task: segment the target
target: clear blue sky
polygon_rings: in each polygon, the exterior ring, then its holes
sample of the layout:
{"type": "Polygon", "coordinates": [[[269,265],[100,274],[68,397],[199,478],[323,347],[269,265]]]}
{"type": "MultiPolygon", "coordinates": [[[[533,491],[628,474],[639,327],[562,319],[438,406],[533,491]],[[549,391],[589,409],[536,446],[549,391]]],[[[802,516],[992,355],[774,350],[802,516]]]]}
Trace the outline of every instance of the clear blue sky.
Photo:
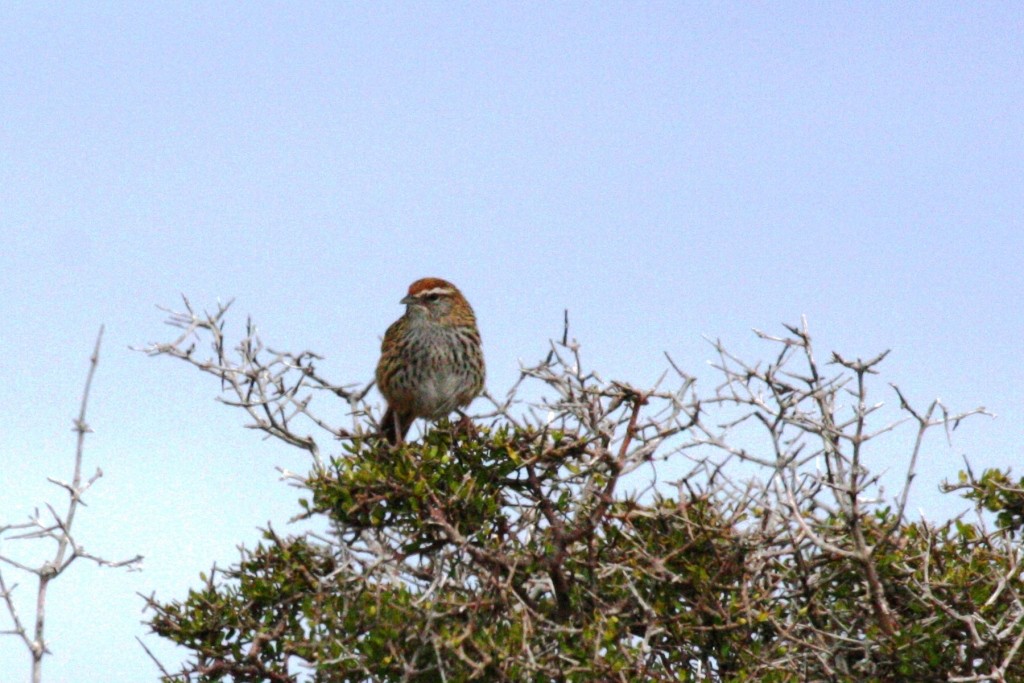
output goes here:
{"type": "MultiPolygon", "coordinates": [[[[892,347],[887,376],[922,404],[938,396],[956,409],[985,405],[1000,417],[961,426],[951,448],[934,439],[919,484],[933,519],[952,514],[932,492],[969,454],[976,466],[1017,464],[1024,435],[1021,293],[1024,287],[1024,7],[1019,3],[182,3],[81,3],[0,4],[0,289],[2,293],[0,475],[0,520],[19,521],[46,500],[64,502],[45,477],[68,477],[74,451],[71,427],[96,330],[104,322],[107,335],[92,398],[87,465],[105,470],[75,528],[88,550],[114,558],[143,553],[146,571],[134,575],[80,564],[54,584],[50,599],[46,683],[153,680],[155,672],[133,639],[142,633],[139,592],[179,598],[214,561],[227,565],[268,520],[285,529],[296,493],[277,481],[275,465],[304,472],[306,457],[240,428],[242,416],[214,402],[216,382],[168,359],[150,359],[126,347],[169,338],[156,304],[175,306],[182,292],[202,307],[233,296],[235,331],[251,313],[271,345],[326,354],[325,372],[341,382],[370,380],[381,336],[409,282],[428,274],[458,283],[479,312],[492,390],[503,394],[516,376],[518,359],[538,359],[568,309],[588,362],[605,376],[649,383],[662,372],[664,351],[701,376],[712,353],[701,335],[721,338],[751,358],[768,352],[749,333],[807,317],[821,349],[866,357],[892,347]]],[[[17,640],[0,637],[0,681],[27,680],[27,655],[17,640]]],[[[900,469],[901,441],[871,464],[900,469]]],[[[21,579],[20,602],[28,613],[33,582],[21,579]]],[[[149,639],[171,665],[179,655],[149,639]]]]}

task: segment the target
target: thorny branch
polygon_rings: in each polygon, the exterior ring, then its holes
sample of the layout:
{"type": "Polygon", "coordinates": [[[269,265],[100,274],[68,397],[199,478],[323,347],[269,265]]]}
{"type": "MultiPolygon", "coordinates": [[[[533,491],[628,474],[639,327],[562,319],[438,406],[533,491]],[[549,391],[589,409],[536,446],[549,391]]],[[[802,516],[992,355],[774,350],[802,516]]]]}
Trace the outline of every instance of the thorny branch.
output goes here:
{"type": "Polygon", "coordinates": [[[87,479],[83,481],[83,465],[86,435],[93,431],[85,420],[93,380],[99,360],[99,353],[104,329],[101,327],[95,343],[77,417],[72,430],[77,434],[73,474],[70,482],[49,478],[50,482],[64,490],[69,498],[66,511],[62,515],[51,504],[45,503],[50,518],[45,521],[37,509],[27,522],[4,525],[0,525],[0,540],[30,540],[49,539],[57,545],[52,558],[35,567],[19,561],[7,554],[0,554],[0,562],[36,577],[38,582],[35,604],[34,622],[30,630],[18,613],[14,599],[15,584],[8,586],[0,567],[0,595],[12,625],[11,629],[0,631],[0,635],[14,635],[24,643],[31,655],[33,683],[40,683],[43,657],[49,653],[45,636],[45,618],[49,585],[80,558],[90,560],[100,566],[134,570],[140,567],[143,558],[139,556],[119,561],[110,561],[85,551],[72,534],[72,528],[79,506],[84,505],[83,496],[103,474],[99,468],[87,479]]]}
{"type": "Polygon", "coordinates": [[[304,431],[300,417],[335,439],[359,438],[367,434],[364,419],[367,415],[363,400],[373,383],[357,391],[355,385],[335,385],[319,374],[316,364],[322,357],[310,351],[295,353],[276,351],[264,345],[252,320],[246,322],[245,336],[233,349],[229,348],[224,332],[225,316],[233,301],[218,304],[214,312],[198,313],[184,296],[184,312],[161,309],[170,314],[167,324],[183,331],[176,339],[168,343],[155,343],[139,349],[152,356],[166,355],[183,360],[220,380],[223,395],[218,400],[227,405],[243,408],[253,420],[247,427],[261,431],[288,444],[309,451],[318,467],[322,466],[321,449],[313,435],[304,431]],[[352,420],[351,429],[335,427],[312,408],[313,396],[326,393],[339,397],[348,403],[352,420]],[[196,350],[199,341],[205,341],[213,355],[204,355],[196,350]]]}

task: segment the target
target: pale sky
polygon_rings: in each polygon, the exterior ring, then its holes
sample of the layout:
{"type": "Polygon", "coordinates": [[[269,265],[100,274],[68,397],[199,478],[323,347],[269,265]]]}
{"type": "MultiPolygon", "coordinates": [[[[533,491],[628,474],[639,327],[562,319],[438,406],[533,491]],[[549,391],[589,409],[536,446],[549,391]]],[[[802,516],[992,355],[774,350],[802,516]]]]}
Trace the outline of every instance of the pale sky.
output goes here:
{"type": "MultiPolygon", "coordinates": [[[[402,312],[398,302],[411,280],[430,275],[453,280],[472,302],[480,319],[492,392],[503,394],[515,379],[519,362],[539,359],[568,309],[586,361],[606,377],[649,384],[666,368],[663,353],[705,378],[712,336],[752,359],[770,354],[749,330],[776,331],[806,315],[820,350],[865,357],[892,348],[876,397],[892,402],[884,382],[896,381],[921,405],[938,396],[955,409],[984,405],[999,416],[962,425],[950,445],[931,441],[917,486],[925,514],[938,520],[962,510],[934,491],[970,457],[975,467],[1018,465],[1024,433],[1021,291],[1024,285],[1024,6],[1019,3],[170,3],[78,3],[0,4],[0,279],[5,323],[0,330],[0,404],[7,407],[0,435],[0,524],[21,521],[38,505],[65,501],[45,477],[69,478],[74,444],[71,428],[96,330],[108,329],[91,400],[86,468],[104,470],[74,528],[87,550],[115,559],[143,553],[146,570],[132,575],[79,563],[51,586],[44,681],[132,683],[157,677],[134,637],[143,635],[140,593],[181,599],[214,562],[227,566],[268,521],[285,531],[298,493],[279,482],[275,466],[305,472],[308,457],[241,428],[242,415],[216,403],[217,382],[168,359],[151,359],[127,347],[171,338],[156,305],[176,307],[183,293],[201,308],[235,297],[231,323],[236,334],[251,313],[271,346],[323,353],[323,371],[340,383],[369,381],[385,327],[402,312]]],[[[0,682],[28,680],[28,655],[20,641],[0,636],[0,682]]],[[[35,582],[4,568],[25,615],[30,614],[35,582]]],[[[868,465],[898,470],[906,464],[902,440],[868,465]]],[[[183,654],[146,638],[172,668],[183,654]]],[[[1,550],[31,557],[31,548],[5,542],[1,550]]]]}

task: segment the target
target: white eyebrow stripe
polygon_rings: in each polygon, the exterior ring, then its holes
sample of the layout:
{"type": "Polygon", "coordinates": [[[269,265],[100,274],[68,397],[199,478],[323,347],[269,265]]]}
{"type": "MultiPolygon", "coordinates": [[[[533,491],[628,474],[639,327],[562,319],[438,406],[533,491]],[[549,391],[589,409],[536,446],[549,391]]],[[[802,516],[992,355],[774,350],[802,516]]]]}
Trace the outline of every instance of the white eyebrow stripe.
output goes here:
{"type": "Polygon", "coordinates": [[[414,295],[417,297],[424,297],[437,294],[437,295],[444,294],[451,294],[455,292],[452,288],[442,287],[436,287],[426,290],[424,290],[414,295]]]}

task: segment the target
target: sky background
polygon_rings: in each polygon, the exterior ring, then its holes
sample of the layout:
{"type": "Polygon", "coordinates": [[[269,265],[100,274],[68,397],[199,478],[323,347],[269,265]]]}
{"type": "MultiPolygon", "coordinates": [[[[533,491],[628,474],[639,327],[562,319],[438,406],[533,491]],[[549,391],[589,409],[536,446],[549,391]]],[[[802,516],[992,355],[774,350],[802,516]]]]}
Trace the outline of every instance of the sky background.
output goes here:
{"type": "MultiPolygon", "coordinates": [[[[1024,286],[1024,7],[1019,3],[164,3],[0,3],[0,371],[0,524],[21,521],[44,502],[66,503],[45,477],[70,478],[74,447],[72,426],[97,329],[107,330],[91,400],[85,470],[104,469],[74,527],[80,544],[112,560],[143,553],[146,570],[130,574],[79,563],[50,586],[44,681],[153,681],[157,673],[134,639],[145,634],[140,593],[181,599],[213,563],[230,564],[268,521],[285,530],[298,494],[280,482],[275,467],[306,471],[308,456],[241,428],[244,415],[214,402],[218,383],[171,359],[147,357],[127,347],[172,338],[156,305],[177,307],[184,293],[200,308],[234,297],[229,335],[251,314],[271,347],[321,352],[323,373],[341,383],[370,381],[382,336],[409,282],[430,274],[459,284],[477,311],[488,361],[488,388],[501,395],[513,384],[520,360],[537,361],[560,331],[565,308],[588,364],[610,378],[651,384],[665,368],[664,351],[712,387],[710,336],[754,360],[774,351],[753,339],[752,327],[774,332],[806,315],[820,350],[865,357],[893,349],[873,396],[893,402],[884,381],[896,381],[921,406],[938,396],[955,409],[984,405],[999,416],[963,424],[950,445],[930,439],[917,485],[924,513],[940,520],[965,507],[935,491],[969,457],[976,467],[1018,465],[1024,433],[1021,292],[1024,286]]],[[[28,653],[17,639],[0,636],[0,683],[28,680],[28,653]]],[[[906,462],[905,437],[873,452],[868,466],[900,469],[906,462]]],[[[5,568],[25,618],[30,618],[35,581],[5,568]]],[[[182,655],[149,636],[146,641],[172,668],[182,655]]],[[[6,541],[0,550],[30,560],[33,547],[6,541]]]]}

